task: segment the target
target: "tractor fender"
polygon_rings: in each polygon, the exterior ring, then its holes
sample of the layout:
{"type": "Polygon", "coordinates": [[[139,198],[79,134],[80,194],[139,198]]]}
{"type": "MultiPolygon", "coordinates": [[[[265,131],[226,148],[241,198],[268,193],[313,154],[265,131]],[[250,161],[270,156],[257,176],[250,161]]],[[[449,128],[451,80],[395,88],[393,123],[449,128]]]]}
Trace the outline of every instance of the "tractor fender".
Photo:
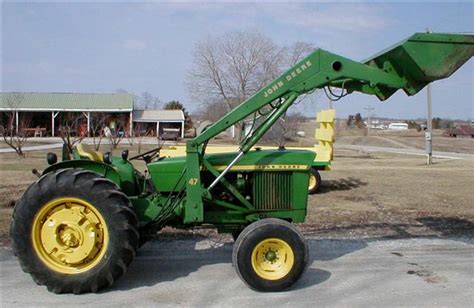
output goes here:
{"type": "Polygon", "coordinates": [[[57,170],[69,168],[77,168],[94,172],[99,174],[115,183],[117,186],[121,187],[123,191],[127,194],[136,187],[134,182],[132,187],[129,182],[128,179],[123,179],[118,171],[115,166],[103,163],[90,160],[68,160],[60,162],[54,164],[45,169],[42,174],[43,176],[46,174],[57,170]]]}

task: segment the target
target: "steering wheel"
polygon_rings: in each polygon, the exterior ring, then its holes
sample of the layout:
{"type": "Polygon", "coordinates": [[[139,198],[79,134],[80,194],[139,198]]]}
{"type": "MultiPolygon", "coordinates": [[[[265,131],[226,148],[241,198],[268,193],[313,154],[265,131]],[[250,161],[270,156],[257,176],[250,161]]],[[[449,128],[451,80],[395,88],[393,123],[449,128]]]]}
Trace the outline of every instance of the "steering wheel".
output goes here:
{"type": "Polygon", "coordinates": [[[161,145],[160,147],[155,148],[146,152],[139,154],[128,159],[131,161],[132,160],[142,160],[146,162],[147,163],[149,163],[158,156],[161,149],[161,145]]]}

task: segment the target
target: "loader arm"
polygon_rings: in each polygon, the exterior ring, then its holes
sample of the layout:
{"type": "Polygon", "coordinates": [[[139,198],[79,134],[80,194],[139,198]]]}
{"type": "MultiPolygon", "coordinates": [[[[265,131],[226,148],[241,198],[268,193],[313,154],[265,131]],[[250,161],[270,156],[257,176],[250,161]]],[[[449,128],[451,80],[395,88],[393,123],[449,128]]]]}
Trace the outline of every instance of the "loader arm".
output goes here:
{"type": "MultiPolygon", "coordinates": [[[[213,187],[220,181],[225,182],[224,174],[244,156],[301,95],[324,87],[334,87],[342,89],[342,95],[334,97],[338,99],[354,91],[377,96],[381,101],[385,100],[401,88],[409,95],[414,95],[432,81],[448,77],[474,55],[474,35],[417,33],[412,36],[363,62],[354,61],[321,49],[316,50],[234,109],[199,135],[186,143],[186,164],[184,188],[186,189],[185,223],[197,223],[203,221],[203,198],[209,198],[213,187]],[[262,117],[261,124],[242,140],[239,151],[233,161],[221,172],[214,170],[204,157],[205,148],[208,141],[231,126],[252,115],[262,117]],[[200,174],[204,166],[217,177],[209,187],[202,187],[200,174]]],[[[328,88],[329,93],[334,93],[328,88]]]]}

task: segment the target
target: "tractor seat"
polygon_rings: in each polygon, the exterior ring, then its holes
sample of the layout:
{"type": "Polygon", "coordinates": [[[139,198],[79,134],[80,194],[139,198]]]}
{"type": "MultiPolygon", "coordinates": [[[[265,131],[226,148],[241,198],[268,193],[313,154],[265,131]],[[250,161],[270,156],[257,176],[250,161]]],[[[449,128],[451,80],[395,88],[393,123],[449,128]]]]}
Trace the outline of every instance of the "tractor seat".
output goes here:
{"type": "Polygon", "coordinates": [[[78,155],[81,159],[88,159],[93,161],[102,162],[103,162],[103,155],[101,152],[92,150],[88,145],[81,143],[77,145],[76,144],[75,149],[78,155]]]}

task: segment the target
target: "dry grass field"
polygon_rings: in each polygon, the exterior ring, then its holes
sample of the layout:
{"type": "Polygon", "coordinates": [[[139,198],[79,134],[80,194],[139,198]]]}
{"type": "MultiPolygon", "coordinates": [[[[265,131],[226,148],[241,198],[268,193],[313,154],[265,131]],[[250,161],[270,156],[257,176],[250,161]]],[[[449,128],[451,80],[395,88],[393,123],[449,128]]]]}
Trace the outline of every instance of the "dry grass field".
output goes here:
{"type": "MultiPolygon", "coordinates": [[[[350,131],[338,131],[337,142],[343,144],[363,145],[372,146],[377,146],[397,148],[408,149],[425,149],[425,139],[424,132],[417,132],[416,130],[400,131],[371,131],[370,136],[364,136],[361,130],[354,130],[350,131]]],[[[460,138],[442,137],[442,130],[435,130],[433,133],[434,137],[433,142],[433,150],[436,151],[453,152],[474,154],[474,139],[470,138],[460,138]]]]}
{"type": "MultiPolygon", "coordinates": [[[[425,149],[425,134],[423,130],[419,132],[414,129],[404,131],[376,130],[372,129],[367,137],[362,129],[346,129],[343,127],[339,127],[336,131],[336,143],[341,144],[360,145],[373,146],[388,147],[406,149],[425,149]]],[[[474,139],[470,138],[454,138],[442,136],[444,130],[433,130],[433,151],[439,151],[465,153],[474,154],[474,139]]],[[[300,125],[300,130],[304,131],[306,135],[304,138],[299,138],[293,143],[296,145],[313,146],[314,142],[314,132],[317,126],[316,121],[308,121],[300,125]]]]}
{"type": "Polygon", "coordinates": [[[321,193],[309,197],[309,216],[304,226],[307,232],[339,236],[392,236],[399,237],[429,235],[444,235],[453,234],[474,236],[474,160],[458,160],[436,159],[434,165],[426,166],[424,157],[418,156],[387,154],[362,154],[349,151],[341,151],[336,153],[332,172],[322,172],[323,184],[321,193]]]}
{"type": "MultiPolygon", "coordinates": [[[[436,159],[433,165],[425,166],[425,157],[377,153],[367,154],[354,151],[340,150],[335,153],[332,171],[322,173],[323,185],[320,193],[309,197],[309,211],[306,223],[302,225],[304,232],[320,234],[327,236],[410,236],[459,234],[474,236],[474,160],[458,160],[436,159]]],[[[27,152],[26,158],[21,158],[12,153],[0,155],[1,164],[0,177],[0,244],[8,244],[8,230],[12,206],[29,184],[37,178],[30,171],[35,168],[41,171],[47,166],[45,158],[47,151],[27,152]]],[[[337,142],[386,146],[386,138],[407,146],[419,147],[422,136],[413,136],[394,135],[365,137],[352,133],[345,133],[337,142]]],[[[442,142],[451,151],[472,153],[474,146],[474,140],[464,140],[447,138],[442,142]]],[[[131,148],[131,155],[135,154],[137,149],[131,148]]],[[[143,171],[145,167],[142,163],[138,169],[143,171]]],[[[51,150],[59,155],[60,150],[51,150]]],[[[152,147],[148,144],[145,149],[152,147]]]]}

